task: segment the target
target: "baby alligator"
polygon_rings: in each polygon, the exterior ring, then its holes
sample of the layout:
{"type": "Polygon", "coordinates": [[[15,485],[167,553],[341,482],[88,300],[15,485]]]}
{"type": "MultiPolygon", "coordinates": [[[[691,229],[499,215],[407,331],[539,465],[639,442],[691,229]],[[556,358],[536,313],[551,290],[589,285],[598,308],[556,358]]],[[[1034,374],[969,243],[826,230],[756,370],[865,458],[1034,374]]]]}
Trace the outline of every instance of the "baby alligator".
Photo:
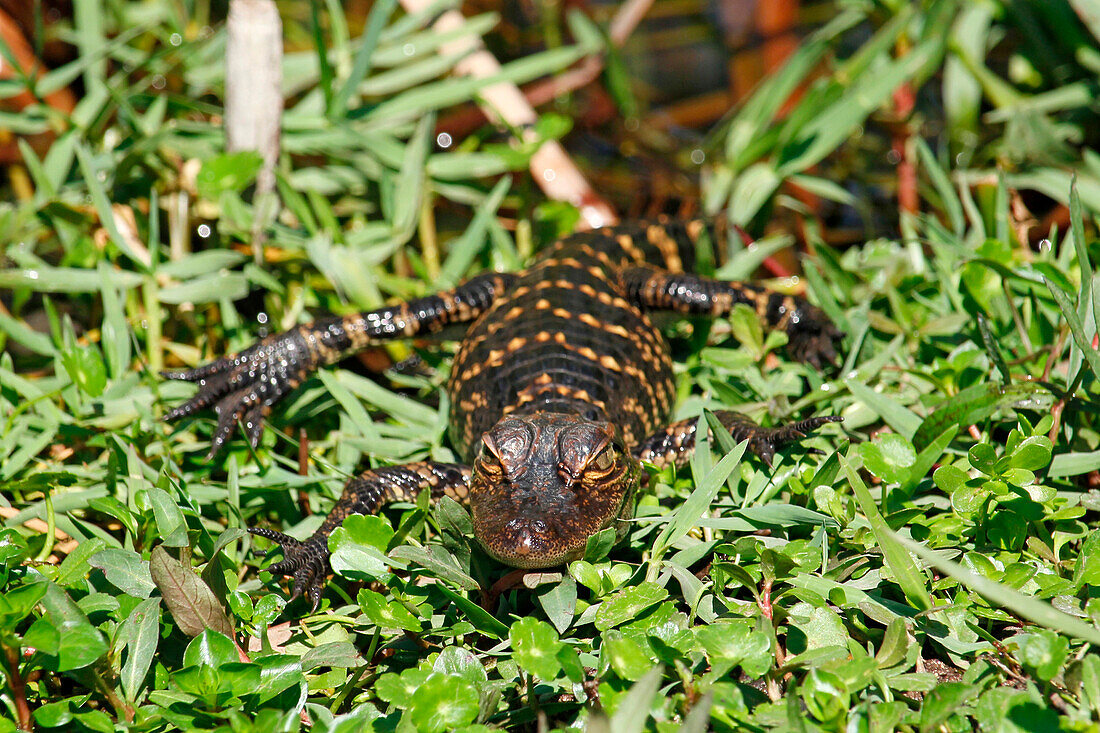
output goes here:
{"type": "MultiPolygon", "coordinates": [[[[787,332],[787,355],[818,367],[835,358],[834,343],[842,335],[819,309],[796,297],[775,293],[747,284],[701,278],[685,271],[693,264],[696,242],[709,227],[701,222],[631,223],[573,235],[553,245],[526,270],[510,274],[485,273],[445,292],[359,314],[316,321],[267,338],[236,355],[166,377],[199,383],[199,393],[165,417],[176,419],[213,405],[218,418],[210,455],[218,453],[240,421],[254,446],[272,405],[318,369],[374,343],[435,332],[450,324],[469,324],[456,355],[448,384],[451,440],[464,464],[425,461],[372,469],[349,481],[335,506],[314,535],[304,542],[264,528],[249,531],[280,543],[285,557],[268,570],[294,577],[294,597],[306,592],[316,608],[329,567],[327,537],[349,514],[377,513],[386,502],[410,501],[427,488],[434,499],[446,495],[469,506],[476,538],[490,555],[520,569],[553,566],[582,556],[588,537],[614,524],[621,538],[633,513],[644,460],[658,466],[685,463],[694,447],[696,419],[666,424],[675,396],[670,347],[647,313],[658,311],[722,316],[739,303],[749,304],[767,326],[787,332]]],[[[839,417],[818,417],[767,429],[732,411],[716,413],[732,434],[768,464],[777,448],[839,417]]]]}

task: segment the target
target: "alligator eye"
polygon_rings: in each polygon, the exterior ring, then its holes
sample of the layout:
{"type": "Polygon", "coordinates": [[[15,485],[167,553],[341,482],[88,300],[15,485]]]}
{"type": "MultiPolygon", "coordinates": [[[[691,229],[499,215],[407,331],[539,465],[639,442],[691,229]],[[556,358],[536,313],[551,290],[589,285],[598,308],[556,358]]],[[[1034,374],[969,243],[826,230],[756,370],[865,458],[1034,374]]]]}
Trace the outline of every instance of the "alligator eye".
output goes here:
{"type": "Polygon", "coordinates": [[[476,459],[478,465],[483,471],[500,476],[503,472],[503,467],[498,457],[492,451],[485,447],[483,447],[476,459]]]}
{"type": "Polygon", "coordinates": [[[611,469],[615,461],[613,451],[609,448],[600,453],[587,464],[587,469],[601,472],[605,472],[611,469]]]}
{"type": "Polygon", "coordinates": [[[525,470],[528,459],[534,447],[534,433],[531,426],[521,420],[506,417],[481,437],[484,448],[482,456],[492,456],[492,461],[508,476],[517,475],[525,470]]]}

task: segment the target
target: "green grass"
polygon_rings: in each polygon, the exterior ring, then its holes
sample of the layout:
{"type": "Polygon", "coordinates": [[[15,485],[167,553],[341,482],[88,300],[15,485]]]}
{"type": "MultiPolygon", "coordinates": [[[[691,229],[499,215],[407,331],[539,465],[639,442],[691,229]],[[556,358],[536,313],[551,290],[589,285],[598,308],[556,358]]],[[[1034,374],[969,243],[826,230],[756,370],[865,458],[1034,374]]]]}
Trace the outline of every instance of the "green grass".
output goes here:
{"type": "MultiPolygon", "coordinates": [[[[445,151],[432,144],[435,114],[476,97],[477,84],[450,79],[421,18],[377,2],[362,37],[333,2],[285,19],[287,36],[307,50],[287,54],[288,101],[278,188],[282,206],[270,224],[263,263],[251,259],[253,157],[225,154],[220,127],[224,30],[200,31],[211,9],[113,0],[75,0],[77,25],[57,32],[89,55],[33,84],[27,76],[0,83],[2,97],[80,81],[85,93],[71,118],[38,106],[0,120],[20,133],[54,131],[58,136],[42,157],[21,145],[33,193],[0,206],[0,508],[0,648],[4,653],[0,732],[28,713],[41,730],[296,730],[409,730],[570,728],[580,730],[1090,730],[1100,722],[1100,613],[1098,401],[1096,225],[1100,194],[1095,95],[1100,59],[1096,30],[1076,20],[1093,2],[837,2],[836,18],[805,41],[790,62],[709,134],[704,208],[762,235],[769,221],[800,221],[812,248],[800,285],[846,333],[840,365],[825,375],[782,358],[782,338],[761,333],[746,316],[671,325],[682,418],[732,406],[768,423],[813,413],[846,417],[806,443],[825,452],[784,451],[770,471],[718,434],[681,471],[656,473],[624,543],[595,538],[585,559],[500,589],[506,570],[477,548],[465,510],[456,503],[395,505],[379,517],[352,517],[332,537],[334,577],[316,614],[271,578],[243,526],[270,525],[304,537],[320,522],[348,477],[364,466],[451,457],[442,389],[454,343],[418,344],[427,368],[414,374],[375,371],[353,360],[310,380],[277,407],[255,452],[239,436],[215,462],[204,460],[214,423],[209,414],[168,426],[158,418],[194,388],[157,378],[158,368],[197,364],[322,313],[344,313],[422,294],[487,268],[512,269],[576,219],[568,207],[544,206],[525,176],[531,146],[512,148],[481,132],[445,151]],[[845,185],[893,187],[876,162],[896,136],[918,171],[919,213],[882,212],[895,234],[837,250],[825,244],[826,223],[791,193],[791,182],[823,198],[864,207],[845,185]],[[1016,206],[1065,204],[1069,222],[1028,241],[1016,206]],[[903,82],[918,94],[913,118],[891,122],[892,93],[903,82]],[[800,101],[775,118],[793,89],[800,101]],[[520,220],[514,235],[496,214],[520,220]]],[[[595,43],[587,40],[506,64],[505,76],[521,82],[563,69],[595,43]]],[[[720,275],[749,277],[782,238],[731,251],[720,275]]],[[[547,114],[537,129],[548,137],[567,134],[569,118],[547,114]]],[[[492,18],[470,19],[471,32],[491,32],[492,18]]],[[[411,347],[397,344],[380,355],[400,361],[411,347]]]]}

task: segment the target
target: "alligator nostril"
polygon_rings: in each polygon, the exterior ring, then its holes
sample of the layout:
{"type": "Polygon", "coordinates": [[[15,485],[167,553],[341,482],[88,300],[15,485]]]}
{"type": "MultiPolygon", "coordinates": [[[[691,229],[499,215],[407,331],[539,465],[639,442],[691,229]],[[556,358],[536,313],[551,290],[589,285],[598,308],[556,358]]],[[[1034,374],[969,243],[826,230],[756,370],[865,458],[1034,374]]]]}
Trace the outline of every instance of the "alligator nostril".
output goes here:
{"type": "Polygon", "coordinates": [[[521,529],[516,536],[516,542],[514,550],[517,555],[522,556],[527,556],[532,551],[532,537],[528,529],[521,529]]]}

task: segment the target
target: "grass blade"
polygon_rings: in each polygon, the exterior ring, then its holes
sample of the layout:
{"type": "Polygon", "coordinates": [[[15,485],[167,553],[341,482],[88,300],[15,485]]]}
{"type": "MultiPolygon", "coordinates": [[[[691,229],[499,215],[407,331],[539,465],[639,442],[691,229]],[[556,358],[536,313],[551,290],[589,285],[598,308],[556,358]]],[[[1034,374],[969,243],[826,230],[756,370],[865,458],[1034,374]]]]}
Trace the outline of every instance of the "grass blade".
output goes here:
{"type": "Polygon", "coordinates": [[[122,307],[116,285],[112,282],[111,269],[102,260],[99,264],[99,274],[101,282],[100,290],[104,314],[101,339],[112,379],[121,379],[129,371],[132,353],[128,325],[122,307]]]}
{"type": "Polygon", "coordinates": [[[927,173],[939,197],[952,228],[956,236],[961,236],[965,227],[965,219],[962,205],[948,175],[939,164],[933,152],[923,138],[916,137],[915,142],[922,167],[927,173]]]}
{"type": "Polygon", "coordinates": [[[392,14],[398,0],[381,0],[372,7],[357,51],[352,69],[344,83],[334,97],[330,105],[330,115],[341,116],[345,114],[349,100],[369,73],[371,68],[371,56],[378,43],[380,33],[392,14]]]}
{"type": "Polygon", "coordinates": [[[1075,344],[1080,349],[1096,377],[1100,380],[1100,356],[1094,348],[1087,337],[1082,324],[1071,301],[1062,289],[1045,277],[1043,279],[1067,322],[1070,327],[1075,344]]]}
{"type": "Polygon", "coordinates": [[[793,141],[782,150],[778,174],[782,178],[805,170],[821,160],[840,145],[867,116],[887,101],[900,84],[914,76],[943,49],[943,38],[932,37],[913,49],[909,54],[882,67],[870,69],[858,78],[853,79],[848,92],[830,106],[820,112],[807,124],[802,127],[793,141]]]}
{"type": "Polygon", "coordinates": [[[146,264],[138,254],[133,251],[119,230],[115,222],[110,200],[98,176],[100,172],[95,165],[92,156],[85,143],[77,141],[75,150],[79,165],[86,185],[100,219],[100,223],[107,231],[113,243],[143,271],[147,270],[146,264]]]}
{"type": "Polygon", "coordinates": [[[395,201],[392,225],[397,236],[403,240],[410,236],[414,227],[424,191],[425,163],[430,147],[430,143],[436,117],[430,113],[420,120],[404,152],[403,162],[395,183],[395,201]]]}
{"type": "Polygon", "coordinates": [[[1091,267],[1086,242],[1082,209],[1080,197],[1077,191],[1077,180],[1075,175],[1071,181],[1070,196],[1070,211],[1071,229],[1080,271],[1080,280],[1082,284],[1088,281],[1091,276],[1091,267]]]}
{"type": "Polygon", "coordinates": [[[646,721],[649,717],[651,704],[658,690],[663,673],[663,667],[658,665],[646,673],[623,697],[610,721],[610,730],[620,733],[640,733],[644,728],[646,721]]]}
{"type": "Polygon", "coordinates": [[[922,419],[899,402],[851,378],[845,382],[851,393],[878,415],[892,428],[905,437],[912,439],[920,427],[922,419]]]}
{"type": "Polygon", "coordinates": [[[499,180],[479,207],[473,219],[462,236],[450,243],[448,255],[442,266],[437,283],[440,288],[450,288],[457,284],[467,272],[484,243],[490,222],[495,215],[511,186],[512,178],[506,175],[499,180]]]}
{"type": "Polygon", "coordinates": [[[992,603],[1022,618],[1054,631],[1078,638],[1093,644],[1100,644],[1100,629],[1093,625],[1059,610],[1045,602],[997,582],[943,557],[917,542],[887,530],[892,540],[942,572],[954,578],[969,589],[979,594],[992,603]]]}
{"type": "Polygon", "coordinates": [[[883,554],[885,562],[911,605],[921,610],[930,610],[934,605],[927,589],[925,580],[912,558],[886,523],[863,481],[845,457],[839,457],[842,467],[848,477],[861,510],[867,519],[883,554]]]}
{"type": "Polygon", "coordinates": [[[984,314],[977,312],[976,318],[980,333],[982,343],[995,367],[1000,374],[1002,383],[1007,384],[1012,380],[1009,369],[988,321],[984,314]]]}
{"type": "Polygon", "coordinates": [[[320,3],[316,0],[310,0],[311,28],[315,51],[317,55],[320,72],[320,86],[325,102],[325,109],[331,111],[332,107],[333,83],[334,72],[328,57],[329,52],[325,42],[322,26],[320,3]]]}
{"type": "Polygon", "coordinates": [[[659,558],[664,551],[682,537],[695,526],[714,500],[723,484],[742,459],[748,441],[741,441],[735,448],[724,456],[704,477],[699,477],[696,487],[686,501],[676,510],[671,519],[653,545],[653,558],[659,558]]]}

